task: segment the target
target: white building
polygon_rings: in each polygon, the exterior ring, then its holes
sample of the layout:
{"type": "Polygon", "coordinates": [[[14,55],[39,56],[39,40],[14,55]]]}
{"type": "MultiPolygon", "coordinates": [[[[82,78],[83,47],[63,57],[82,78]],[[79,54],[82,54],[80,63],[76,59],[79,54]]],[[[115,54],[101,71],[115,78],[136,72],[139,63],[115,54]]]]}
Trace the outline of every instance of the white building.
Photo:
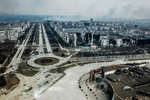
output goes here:
{"type": "Polygon", "coordinates": [[[117,47],[119,47],[123,45],[123,40],[121,39],[116,39],[116,43],[117,47]]]}
{"type": "Polygon", "coordinates": [[[3,41],[7,38],[6,33],[5,31],[0,31],[0,41],[3,41]]]}
{"type": "Polygon", "coordinates": [[[7,35],[8,39],[14,41],[18,39],[19,33],[23,31],[21,27],[14,27],[16,28],[12,28],[7,30],[7,35]]]}
{"type": "Polygon", "coordinates": [[[102,47],[106,47],[109,46],[109,39],[105,38],[101,40],[101,45],[102,47]]]}

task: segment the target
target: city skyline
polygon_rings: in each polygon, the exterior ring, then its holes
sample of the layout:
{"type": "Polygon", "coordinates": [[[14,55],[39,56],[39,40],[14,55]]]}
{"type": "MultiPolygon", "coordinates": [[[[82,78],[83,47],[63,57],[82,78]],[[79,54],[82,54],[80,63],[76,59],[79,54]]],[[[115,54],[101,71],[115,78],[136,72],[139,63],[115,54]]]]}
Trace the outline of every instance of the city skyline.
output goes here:
{"type": "Polygon", "coordinates": [[[146,0],[0,0],[0,100],[150,100],[150,16],[150,1],[146,0]]]}

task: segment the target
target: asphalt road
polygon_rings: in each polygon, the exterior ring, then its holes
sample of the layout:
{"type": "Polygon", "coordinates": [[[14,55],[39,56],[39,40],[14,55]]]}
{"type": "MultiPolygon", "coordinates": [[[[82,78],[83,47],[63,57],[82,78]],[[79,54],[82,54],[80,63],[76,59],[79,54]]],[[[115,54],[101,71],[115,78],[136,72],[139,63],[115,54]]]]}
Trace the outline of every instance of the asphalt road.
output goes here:
{"type": "Polygon", "coordinates": [[[17,62],[19,62],[21,59],[23,53],[29,40],[33,30],[34,26],[34,24],[29,31],[26,38],[25,37],[25,41],[24,39],[21,45],[20,45],[16,53],[12,59],[10,63],[7,67],[8,68],[10,68],[11,65],[13,67],[5,72],[8,73],[11,71],[12,71],[16,69],[16,66],[15,66],[17,62]]]}
{"type": "MultiPolygon", "coordinates": [[[[89,64],[83,66],[79,66],[71,68],[65,71],[65,73],[66,75],[50,88],[45,92],[46,93],[41,94],[37,100],[49,100],[47,99],[54,100],[86,100],[85,96],[84,95],[80,90],[78,86],[78,81],[83,74],[90,72],[90,70],[92,70],[98,68],[102,66],[106,66],[116,64],[121,64],[137,62],[150,62],[150,60],[140,60],[138,61],[126,61],[128,62],[123,61],[119,61],[99,63],[89,64]]],[[[107,73],[109,73],[108,71],[107,73]]]]}

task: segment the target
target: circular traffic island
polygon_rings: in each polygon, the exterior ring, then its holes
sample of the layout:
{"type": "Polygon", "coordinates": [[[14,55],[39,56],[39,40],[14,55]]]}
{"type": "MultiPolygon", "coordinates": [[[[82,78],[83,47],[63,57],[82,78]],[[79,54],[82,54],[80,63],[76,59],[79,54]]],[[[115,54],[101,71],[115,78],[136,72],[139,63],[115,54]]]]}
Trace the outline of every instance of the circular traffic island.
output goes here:
{"type": "Polygon", "coordinates": [[[36,64],[45,66],[49,65],[53,65],[59,62],[59,59],[52,57],[42,57],[44,58],[39,58],[35,60],[35,62],[36,64]]]}
{"type": "Polygon", "coordinates": [[[61,57],[56,56],[52,54],[39,54],[41,55],[32,56],[27,62],[27,64],[33,69],[31,70],[39,71],[41,69],[51,69],[58,68],[56,67],[66,62],[67,60],[61,57]]]}

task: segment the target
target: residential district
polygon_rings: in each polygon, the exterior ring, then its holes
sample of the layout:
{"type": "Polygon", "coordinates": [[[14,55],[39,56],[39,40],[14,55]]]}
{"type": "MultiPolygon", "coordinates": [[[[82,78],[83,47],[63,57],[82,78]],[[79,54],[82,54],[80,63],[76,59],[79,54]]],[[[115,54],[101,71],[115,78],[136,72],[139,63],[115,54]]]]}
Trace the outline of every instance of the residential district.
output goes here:
{"type": "Polygon", "coordinates": [[[133,21],[97,21],[93,19],[88,20],[72,21],[43,20],[45,21],[10,21],[6,22],[4,21],[0,22],[0,100],[150,100],[150,28],[150,24],[146,23],[139,22],[133,21]]]}

